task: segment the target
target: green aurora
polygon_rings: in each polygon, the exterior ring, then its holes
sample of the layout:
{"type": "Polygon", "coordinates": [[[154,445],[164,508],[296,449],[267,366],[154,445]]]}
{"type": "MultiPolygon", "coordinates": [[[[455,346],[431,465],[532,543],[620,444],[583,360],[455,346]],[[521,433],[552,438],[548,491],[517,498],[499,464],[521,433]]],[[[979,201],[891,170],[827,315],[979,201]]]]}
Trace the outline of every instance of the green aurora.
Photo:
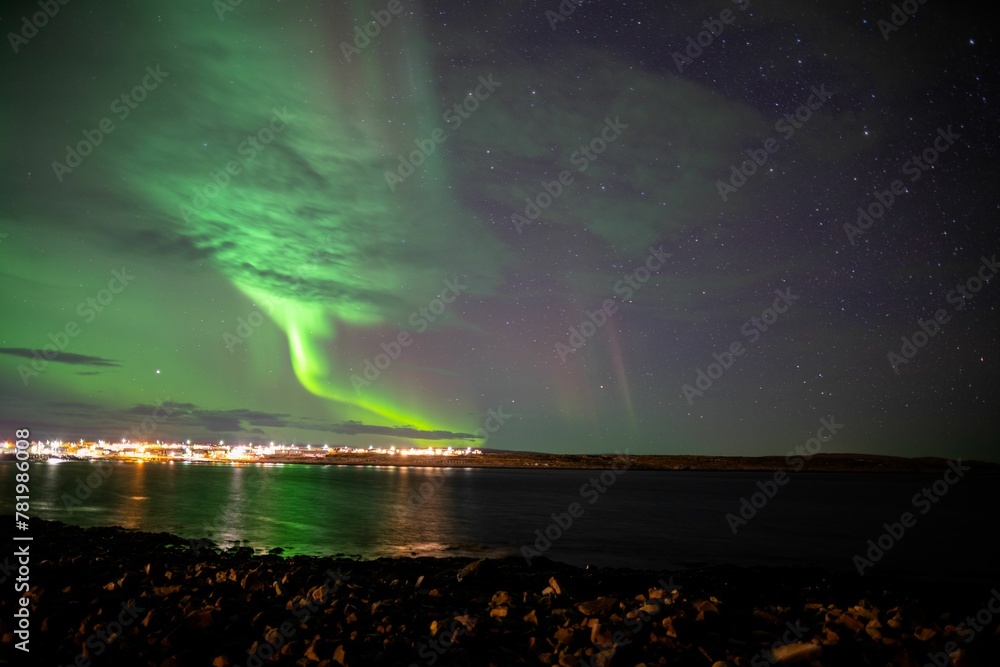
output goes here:
{"type": "MultiPolygon", "coordinates": [[[[935,299],[997,249],[981,224],[995,209],[960,193],[988,191],[997,171],[986,147],[964,140],[854,248],[843,236],[842,223],[949,122],[967,137],[986,135],[991,125],[980,110],[948,116],[956,68],[976,79],[964,50],[940,59],[926,42],[947,39],[914,26],[885,41],[853,12],[783,3],[772,11],[754,6],[682,73],[671,55],[723,2],[647,8],[614,30],[598,32],[613,10],[590,4],[552,30],[540,8],[513,1],[476,8],[407,2],[366,45],[355,34],[388,4],[371,1],[220,2],[181,0],[168,6],[118,2],[63,6],[42,30],[4,57],[3,164],[6,184],[0,218],[2,423],[62,437],[121,433],[160,403],[173,407],[158,437],[469,446],[486,442],[482,428],[492,410],[511,415],[486,446],[549,451],[758,454],[783,453],[808,438],[821,416],[834,415],[849,425],[830,450],[914,455],[940,453],[942,441],[983,457],[991,438],[977,425],[995,359],[989,350],[996,297],[987,292],[901,376],[885,365],[885,352],[937,305],[935,299]],[[680,391],[766,307],[779,287],[803,298],[694,405],[680,391]],[[834,95],[729,202],[719,199],[717,182],[824,83],[834,95]],[[610,297],[621,308],[565,361],[553,350],[610,297]],[[534,222],[518,230],[510,220],[568,168],[574,178],[534,222]],[[625,299],[614,288],[661,245],[672,260],[625,299]],[[615,118],[626,128],[581,170],[573,169],[581,150],[615,118]],[[435,147],[401,182],[387,177],[421,145],[435,147]],[[961,368],[947,399],[928,389],[961,368]],[[401,338],[409,341],[385,368],[372,368],[401,338]],[[96,136],[92,152],[76,161],[67,151],[96,136]],[[113,270],[134,277],[112,294],[113,270]],[[37,358],[47,344],[60,348],[54,360],[37,358]]],[[[7,32],[33,11],[30,1],[2,10],[7,32]]]]}

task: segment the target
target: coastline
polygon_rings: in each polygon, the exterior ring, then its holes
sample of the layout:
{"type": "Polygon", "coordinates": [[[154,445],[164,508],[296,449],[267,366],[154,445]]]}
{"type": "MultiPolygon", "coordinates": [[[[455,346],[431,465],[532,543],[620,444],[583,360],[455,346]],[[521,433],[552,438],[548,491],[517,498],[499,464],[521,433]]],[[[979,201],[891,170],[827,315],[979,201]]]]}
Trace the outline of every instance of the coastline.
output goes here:
{"type": "Polygon", "coordinates": [[[962,619],[983,607],[996,588],[834,573],[813,569],[722,566],[663,571],[575,567],[547,560],[443,558],[384,558],[366,561],[327,557],[253,555],[250,549],[191,548],[191,541],[165,533],[154,534],[112,527],[87,529],[32,518],[30,611],[32,635],[30,660],[12,648],[13,593],[0,597],[1,652],[13,664],[117,664],[170,666],[296,665],[348,666],[379,665],[611,665],[662,664],[710,666],[809,663],[827,665],[922,665],[948,649],[967,664],[998,664],[1000,639],[993,623],[972,637],[962,619]]]}
{"type": "MultiPolygon", "coordinates": [[[[273,456],[257,460],[138,458],[129,457],[87,458],[66,458],[62,460],[137,463],[167,463],[233,465],[282,464],[391,467],[484,468],[530,470],[588,470],[607,469],[627,456],[629,471],[687,472],[770,472],[792,468],[799,472],[813,473],[934,474],[948,467],[948,459],[932,457],[909,458],[852,454],[817,454],[810,457],[794,457],[791,462],[784,456],[748,457],[721,457],[684,455],[554,454],[523,452],[486,452],[480,455],[442,456],[390,456],[375,454],[331,454],[316,458],[302,456],[284,457],[273,456]]],[[[963,461],[968,465],[975,467],[979,474],[1000,474],[1000,463],[981,461],[963,461]]],[[[13,461],[12,456],[4,456],[0,461],[13,461]]]]}

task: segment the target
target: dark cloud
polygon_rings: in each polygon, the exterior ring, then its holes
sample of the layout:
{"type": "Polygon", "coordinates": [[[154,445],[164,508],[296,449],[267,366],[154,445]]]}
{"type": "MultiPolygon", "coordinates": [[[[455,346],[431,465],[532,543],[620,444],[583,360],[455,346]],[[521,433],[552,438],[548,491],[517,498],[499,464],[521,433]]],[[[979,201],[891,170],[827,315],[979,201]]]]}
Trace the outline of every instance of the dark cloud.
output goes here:
{"type": "Polygon", "coordinates": [[[120,361],[100,357],[85,355],[63,352],[59,352],[55,357],[48,359],[42,350],[27,348],[0,348],[0,354],[21,357],[28,359],[34,359],[39,358],[52,362],[76,365],[101,366],[108,367],[121,367],[120,361]]]}
{"type": "MultiPolygon", "coordinates": [[[[210,258],[213,254],[213,249],[204,247],[198,244],[196,239],[154,229],[143,229],[124,233],[121,239],[129,251],[137,251],[150,256],[161,258],[167,256],[176,256],[182,259],[195,261],[210,258]]],[[[123,233],[117,229],[112,232],[117,236],[123,233]]]]}
{"type": "Polygon", "coordinates": [[[332,423],[318,419],[295,417],[286,413],[275,413],[245,408],[222,410],[202,409],[194,403],[165,401],[154,404],[143,403],[116,410],[83,401],[54,401],[30,407],[25,406],[25,412],[33,412],[37,417],[8,422],[0,417],[0,428],[22,428],[29,421],[34,438],[53,439],[72,437],[101,438],[115,440],[152,418],[157,429],[146,436],[155,439],[173,438],[214,440],[219,437],[236,438],[254,436],[260,439],[267,437],[284,440],[290,439],[279,431],[269,431],[264,429],[294,429],[319,433],[333,433],[350,436],[382,436],[423,440],[467,440],[475,438],[474,434],[439,430],[427,431],[411,426],[389,427],[350,421],[332,423]]]}

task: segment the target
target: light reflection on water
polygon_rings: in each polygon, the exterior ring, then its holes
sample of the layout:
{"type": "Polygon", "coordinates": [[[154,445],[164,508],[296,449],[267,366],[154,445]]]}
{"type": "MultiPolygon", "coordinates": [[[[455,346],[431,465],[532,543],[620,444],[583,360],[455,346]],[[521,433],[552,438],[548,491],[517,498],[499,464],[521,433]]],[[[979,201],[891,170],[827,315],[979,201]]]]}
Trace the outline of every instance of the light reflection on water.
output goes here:
{"type": "MultiPolygon", "coordinates": [[[[387,466],[191,464],[185,463],[111,463],[102,476],[96,463],[68,461],[31,464],[31,515],[83,526],[114,525],[193,538],[208,537],[224,547],[238,542],[261,550],[282,547],[285,554],[387,556],[515,556],[574,501],[585,510],[544,555],[572,563],[664,569],[692,562],[821,566],[850,571],[853,557],[882,532],[882,524],[913,508],[909,499],[936,476],[906,475],[798,474],[734,537],[725,519],[768,473],[626,472],[591,505],[581,494],[581,487],[600,471],[414,468],[387,466]]],[[[875,571],[901,570],[927,574],[950,570],[987,578],[999,554],[971,507],[990,507],[993,477],[969,475],[912,528],[875,571]]],[[[0,462],[0,488],[13,488],[14,464],[0,462]]],[[[0,512],[13,513],[12,494],[0,496],[0,512]]]]}

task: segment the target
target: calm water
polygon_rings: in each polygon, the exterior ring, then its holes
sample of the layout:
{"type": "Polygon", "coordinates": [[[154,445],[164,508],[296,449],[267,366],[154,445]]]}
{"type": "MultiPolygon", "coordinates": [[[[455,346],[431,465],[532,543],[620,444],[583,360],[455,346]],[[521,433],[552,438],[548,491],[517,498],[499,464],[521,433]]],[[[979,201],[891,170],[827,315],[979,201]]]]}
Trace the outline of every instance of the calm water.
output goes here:
{"type": "MultiPolygon", "coordinates": [[[[94,464],[83,462],[33,462],[31,480],[31,515],[83,526],[112,525],[196,537],[207,536],[222,544],[241,539],[256,548],[284,547],[287,554],[356,554],[366,557],[412,555],[516,555],[552,522],[551,513],[564,513],[572,502],[580,502],[583,512],[544,555],[571,563],[659,569],[694,563],[810,565],[853,570],[852,557],[882,533],[882,522],[898,520],[901,512],[913,511],[918,521],[871,571],[992,580],[1000,563],[1000,549],[993,540],[996,476],[967,474],[925,515],[911,505],[911,497],[940,476],[911,475],[797,474],[734,536],[725,517],[770,474],[625,471],[603,494],[580,488],[601,471],[543,471],[320,466],[316,465],[246,466],[167,463],[112,464],[107,478],[100,477],[94,464]],[[80,505],[67,506],[66,500],[85,488],[88,475],[101,482],[80,505]],[[422,487],[428,498],[421,503],[413,501],[422,487]]],[[[11,514],[14,465],[0,463],[0,510],[11,514]]]]}

